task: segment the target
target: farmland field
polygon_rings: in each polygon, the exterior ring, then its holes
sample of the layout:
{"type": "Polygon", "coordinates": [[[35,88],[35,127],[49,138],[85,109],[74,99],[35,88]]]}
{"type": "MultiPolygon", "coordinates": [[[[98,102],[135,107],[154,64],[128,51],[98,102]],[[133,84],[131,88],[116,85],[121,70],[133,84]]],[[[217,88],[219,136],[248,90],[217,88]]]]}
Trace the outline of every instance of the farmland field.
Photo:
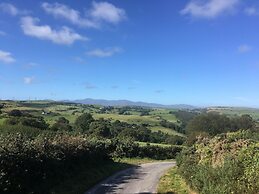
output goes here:
{"type": "MultiPolygon", "coordinates": [[[[7,105],[1,110],[5,113],[7,113],[13,109],[17,109],[23,111],[28,112],[36,116],[41,116],[45,119],[48,124],[53,125],[58,118],[62,116],[69,120],[71,124],[74,123],[77,117],[86,112],[92,114],[95,119],[99,119],[102,118],[114,121],[118,120],[122,122],[126,122],[132,124],[147,124],[149,129],[155,132],[160,131],[171,135],[184,136],[183,134],[179,133],[172,129],[161,126],[160,123],[163,119],[173,123],[178,124],[175,115],[169,112],[173,110],[161,109],[150,109],[149,115],[141,116],[141,112],[137,110],[130,110],[128,115],[119,114],[118,112],[119,108],[114,107],[114,109],[105,113],[100,113],[101,106],[96,105],[92,106],[83,105],[49,101],[35,101],[31,102],[25,101],[20,102],[8,101],[2,101],[7,105]]],[[[0,119],[0,124],[3,123],[4,119],[0,119]]]]}

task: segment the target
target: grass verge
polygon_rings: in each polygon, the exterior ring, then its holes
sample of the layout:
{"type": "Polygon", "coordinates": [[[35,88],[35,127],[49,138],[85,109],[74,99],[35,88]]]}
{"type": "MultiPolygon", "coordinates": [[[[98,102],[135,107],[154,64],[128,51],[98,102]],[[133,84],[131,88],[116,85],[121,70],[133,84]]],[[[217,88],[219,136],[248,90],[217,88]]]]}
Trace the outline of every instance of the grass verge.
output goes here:
{"type": "Polygon", "coordinates": [[[177,167],[173,167],[164,175],[160,178],[160,182],[159,183],[157,192],[159,193],[176,194],[196,194],[195,192],[191,191],[191,190],[186,183],[182,177],[178,174],[177,173],[177,167]]]}

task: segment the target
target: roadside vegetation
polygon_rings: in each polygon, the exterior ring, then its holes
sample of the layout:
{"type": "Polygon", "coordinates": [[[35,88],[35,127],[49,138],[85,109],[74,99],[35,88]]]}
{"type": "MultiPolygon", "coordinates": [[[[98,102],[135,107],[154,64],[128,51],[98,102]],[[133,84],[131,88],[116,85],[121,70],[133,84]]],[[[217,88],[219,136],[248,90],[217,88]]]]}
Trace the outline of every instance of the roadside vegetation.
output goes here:
{"type": "Polygon", "coordinates": [[[186,194],[195,194],[189,187],[188,185],[183,178],[179,175],[177,171],[177,167],[173,167],[164,175],[160,178],[159,186],[157,190],[157,192],[163,194],[163,193],[167,193],[186,194]]]}
{"type": "Polygon", "coordinates": [[[170,170],[162,178],[158,189],[160,193],[170,192],[175,193],[189,193],[195,191],[199,193],[248,193],[255,194],[259,189],[258,180],[259,162],[258,123],[249,115],[227,115],[201,109],[193,110],[178,110],[156,109],[140,107],[110,107],[46,101],[25,102],[9,101],[0,101],[0,193],[82,193],[101,180],[117,171],[139,163],[172,159],[176,158],[178,167],[170,170]]]}
{"type": "MultiPolygon", "coordinates": [[[[184,141],[184,137],[180,136],[175,136],[159,131],[155,132],[150,130],[145,123],[135,124],[119,121],[110,120],[102,118],[97,119],[92,115],[92,111],[102,111],[104,110],[93,106],[83,106],[80,113],[71,112],[76,110],[75,105],[62,105],[50,103],[31,103],[5,102],[1,107],[1,112],[0,116],[3,121],[0,127],[0,189],[1,193],[82,193],[99,181],[117,171],[138,163],[142,161],[149,161],[169,159],[175,158],[177,154],[182,150],[182,145],[184,141]],[[51,115],[56,118],[54,122],[48,122],[51,115]],[[70,112],[73,117],[73,122],[70,122],[71,118],[67,116],[70,112]],[[53,110],[53,105],[57,108],[55,113],[53,110]]],[[[141,108],[140,114],[144,114],[141,108]]]]}
{"type": "Polygon", "coordinates": [[[259,178],[258,174],[259,168],[259,133],[256,123],[249,115],[245,115],[233,117],[229,117],[225,115],[220,115],[216,113],[204,113],[193,118],[188,124],[186,128],[187,136],[187,145],[177,157],[177,162],[178,168],[175,168],[170,171],[161,179],[158,191],[161,192],[184,193],[193,193],[194,190],[198,193],[217,193],[221,194],[236,193],[242,193],[257,194],[259,190],[259,186],[258,182],[259,178]]]}

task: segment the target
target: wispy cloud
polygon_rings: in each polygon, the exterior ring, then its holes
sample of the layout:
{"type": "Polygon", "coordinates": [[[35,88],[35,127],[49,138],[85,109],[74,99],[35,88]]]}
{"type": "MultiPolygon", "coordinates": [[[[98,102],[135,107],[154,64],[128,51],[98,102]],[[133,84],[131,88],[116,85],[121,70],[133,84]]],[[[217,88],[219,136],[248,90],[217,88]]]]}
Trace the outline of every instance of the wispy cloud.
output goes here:
{"type": "Polygon", "coordinates": [[[21,10],[17,8],[17,7],[10,3],[0,3],[0,11],[2,11],[4,13],[11,15],[11,16],[24,15],[29,13],[29,11],[25,10],[21,10]]]}
{"type": "Polygon", "coordinates": [[[254,7],[247,7],[247,9],[246,7],[244,11],[246,15],[247,13],[248,16],[252,16],[259,15],[259,11],[254,7]]]}
{"type": "Polygon", "coordinates": [[[34,18],[27,16],[28,17],[23,17],[21,20],[21,27],[23,31],[26,35],[34,37],[45,40],[49,40],[55,43],[59,44],[70,45],[77,41],[87,40],[87,38],[79,34],[78,34],[71,29],[67,27],[62,27],[61,29],[57,30],[52,29],[50,26],[46,25],[40,25],[36,24],[40,21],[38,18],[34,18]]]}
{"type": "Polygon", "coordinates": [[[1,3],[0,5],[0,9],[1,11],[10,15],[14,16],[18,15],[19,12],[17,8],[13,5],[9,3],[1,3]]]}
{"type": "Polygon", "coordinates": [[[117,7],[110,3],[106,2],[93,2],[92,5],[91,9],[87,10],[85,14],[81,14],[79,11],[72,8],[64,4],[56,3],[50,3],[44,2],[41,6],[46,13],[52,15],[56,18],[61,18],[66,20],[75,25],[82,27],[99,28],[102,22],[112,23],[113,24],[117,24],[126,18],[126,12],[122,9],[117,7]]]}
{"type": "Polygon", "coordinates": [[[43,4],[42,2],[42,7],[46,13],[52,15],[57,18],[61,18],[66,20],[72,23],[73,24],[84,27],[90,27],[97,28],[98,26],[95,22],[81,16],[80,12],[65,5],[64,4],[56,3],[51,4],[51,3],[44,2],[43,4]]]}
{"type": "Polygon", "coordinates": [[[110,57],[114,55],[115,54],[122,52],[122,49],[118,47],[110,47],[112,48],[100,49],[96,49],[86,52],[87,55],[90,56],[103,58],[104,57],[110,57]]]}
{"type": "Polygon", "coordinates": [[[210,18],[215,18],[218,16],[234,9],[240,1],[241,0],[209,0],[205,1],[199,0],[191,0],[186,6],[180,13],[183,15],[189,15],[193,17],[200,18],[207,18],[212,19],[210,18]]]}
{"type": "Polygon", "coordinates": [[[90,11],[90,13],[91,17],[95,20],[103,21],[111,23],[116,24],[120,22],[126,18],[126,14],[125,10],[122,9],[115,6],[114,5],[107,2],[93,2],[93,7],[90,11]]]}
{"type": "Polygon", "coordinates": [[[127,90],[133,90],[137,88],[133,86],[131,86],[127,88],[129,89],[127,90]]]}
{"type": "Polygon", "coordinates": [[[155,93],[159,94],[164,92],[164,90],[160,89],[156,90],[155,89],[155,93]]]}
{"type": "Polygon", "coordinates": [[[85,88],[85,89],[89,90],[91,89],[95,89],[99,88],[95,85],[91,83],[87,82],[83,84],[85,88]]]}
{"type": "Polygon", "coordinates": [[[75,60],[73,61],[75,61],[82,64],[87,62],[82,58],[77,56],[72,58],[75,60]]]}
{"type": "Polygon", "coordinates": [[[32,69],[32,68],[40,66],[38,63],[31,62],[26,64],[23,66],[25,69],[32,69]]]}
{"type": "Polygon", "coordinates": [[[32,84],[34,82],[35,78],[34,76],[30,77],[24,77],[23,80],[24,84],[32,84]]]}
{"type": "Polygon", "coordinates": [[[5,32],[0,30],[0,36],[5,36],[7,34],[5,32]]]}
{"type": "Polygon", "coordinates": [[[0,50],[0,61],[7,64],[7,63],[11,63],[15,62],[15,60],[10,52],[8,52],[0,50]]]}
{"type": "Polygon", "coordinates": [[[238,52],[241,53],[246,53],[251,51],[252,49],[252,47],[248,45],[244,44],[242,46],[241,44],[238,48],[238,52]]]}
{"type": "Polygon", "coordinates": [[[120,88],[116,85],[114,85],[110,87],[112,88],[110,89],[115,89],[113,90],[120,88]]]}

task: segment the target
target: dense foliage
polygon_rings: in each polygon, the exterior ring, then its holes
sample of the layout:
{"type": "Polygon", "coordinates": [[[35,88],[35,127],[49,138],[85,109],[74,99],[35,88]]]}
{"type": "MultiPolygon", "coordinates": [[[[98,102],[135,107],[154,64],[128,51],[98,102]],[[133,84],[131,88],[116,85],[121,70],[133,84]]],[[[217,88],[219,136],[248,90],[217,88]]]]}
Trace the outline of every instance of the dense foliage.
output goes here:
{"type": "Polygon", "coordinates": [[[211,139],[207,138],[201,138],[191,147],[183,151],[177,159],[179,172],[186,180],[190,186],[199,192],[205,194],[210,193],[227,194],[232,193],[241,194],[246,193],[253,194],[257,194],[259,190],[259,146],[259,139],[258,132],[244,131],[238,131],[219,135],[211,139]]]}
{"type": "Polygon", "coordinates": [[[218,134],[228,132],[232,132],[236,131],[240,129],[246,130],[248,129],[252,129],[255,127],[255,123],[251,116],[247,115],[238,116],[234,117],[230,117],[216,113],[205,113],[197,116],[190,120],[187,126],[187,130],[188,138],[189,143],[193,143],[196,139],[196,137],[200,135],[205,136],[214,136],[218,134]]]}
{"type": "Polygon", "coordinates": [[[66,132],[59,133],[55,132],[48,132],[46,131],[35,136],[29,136],[18,133],[13,133],[0,135],[0,193],[28,193],[32,192],[37,193],[48,193],[54,185],[61,182],[65,179],[65,175],[69,173],[73,174],[75,168],[79,165],[86,165],[102,163],[115,157],[147,157],[155,159],[163,159],[174,158],[177,153],[181,151],[182,147],[141,146],[129,140],[121,141],[117,139],[112,140],[95,138],[96,137],[90,138],[83,135],[66,132]]]}
{"type": "Polygon", "coordinates": [[[193,111],[179,110],[175,112],[172,112],[170,113],[175,115],[177,119],[181,121],[181,126],[183,129],[187,126],[188,122],[194,118],[194,117],[198,115],[198,113],[193,111]]]}

